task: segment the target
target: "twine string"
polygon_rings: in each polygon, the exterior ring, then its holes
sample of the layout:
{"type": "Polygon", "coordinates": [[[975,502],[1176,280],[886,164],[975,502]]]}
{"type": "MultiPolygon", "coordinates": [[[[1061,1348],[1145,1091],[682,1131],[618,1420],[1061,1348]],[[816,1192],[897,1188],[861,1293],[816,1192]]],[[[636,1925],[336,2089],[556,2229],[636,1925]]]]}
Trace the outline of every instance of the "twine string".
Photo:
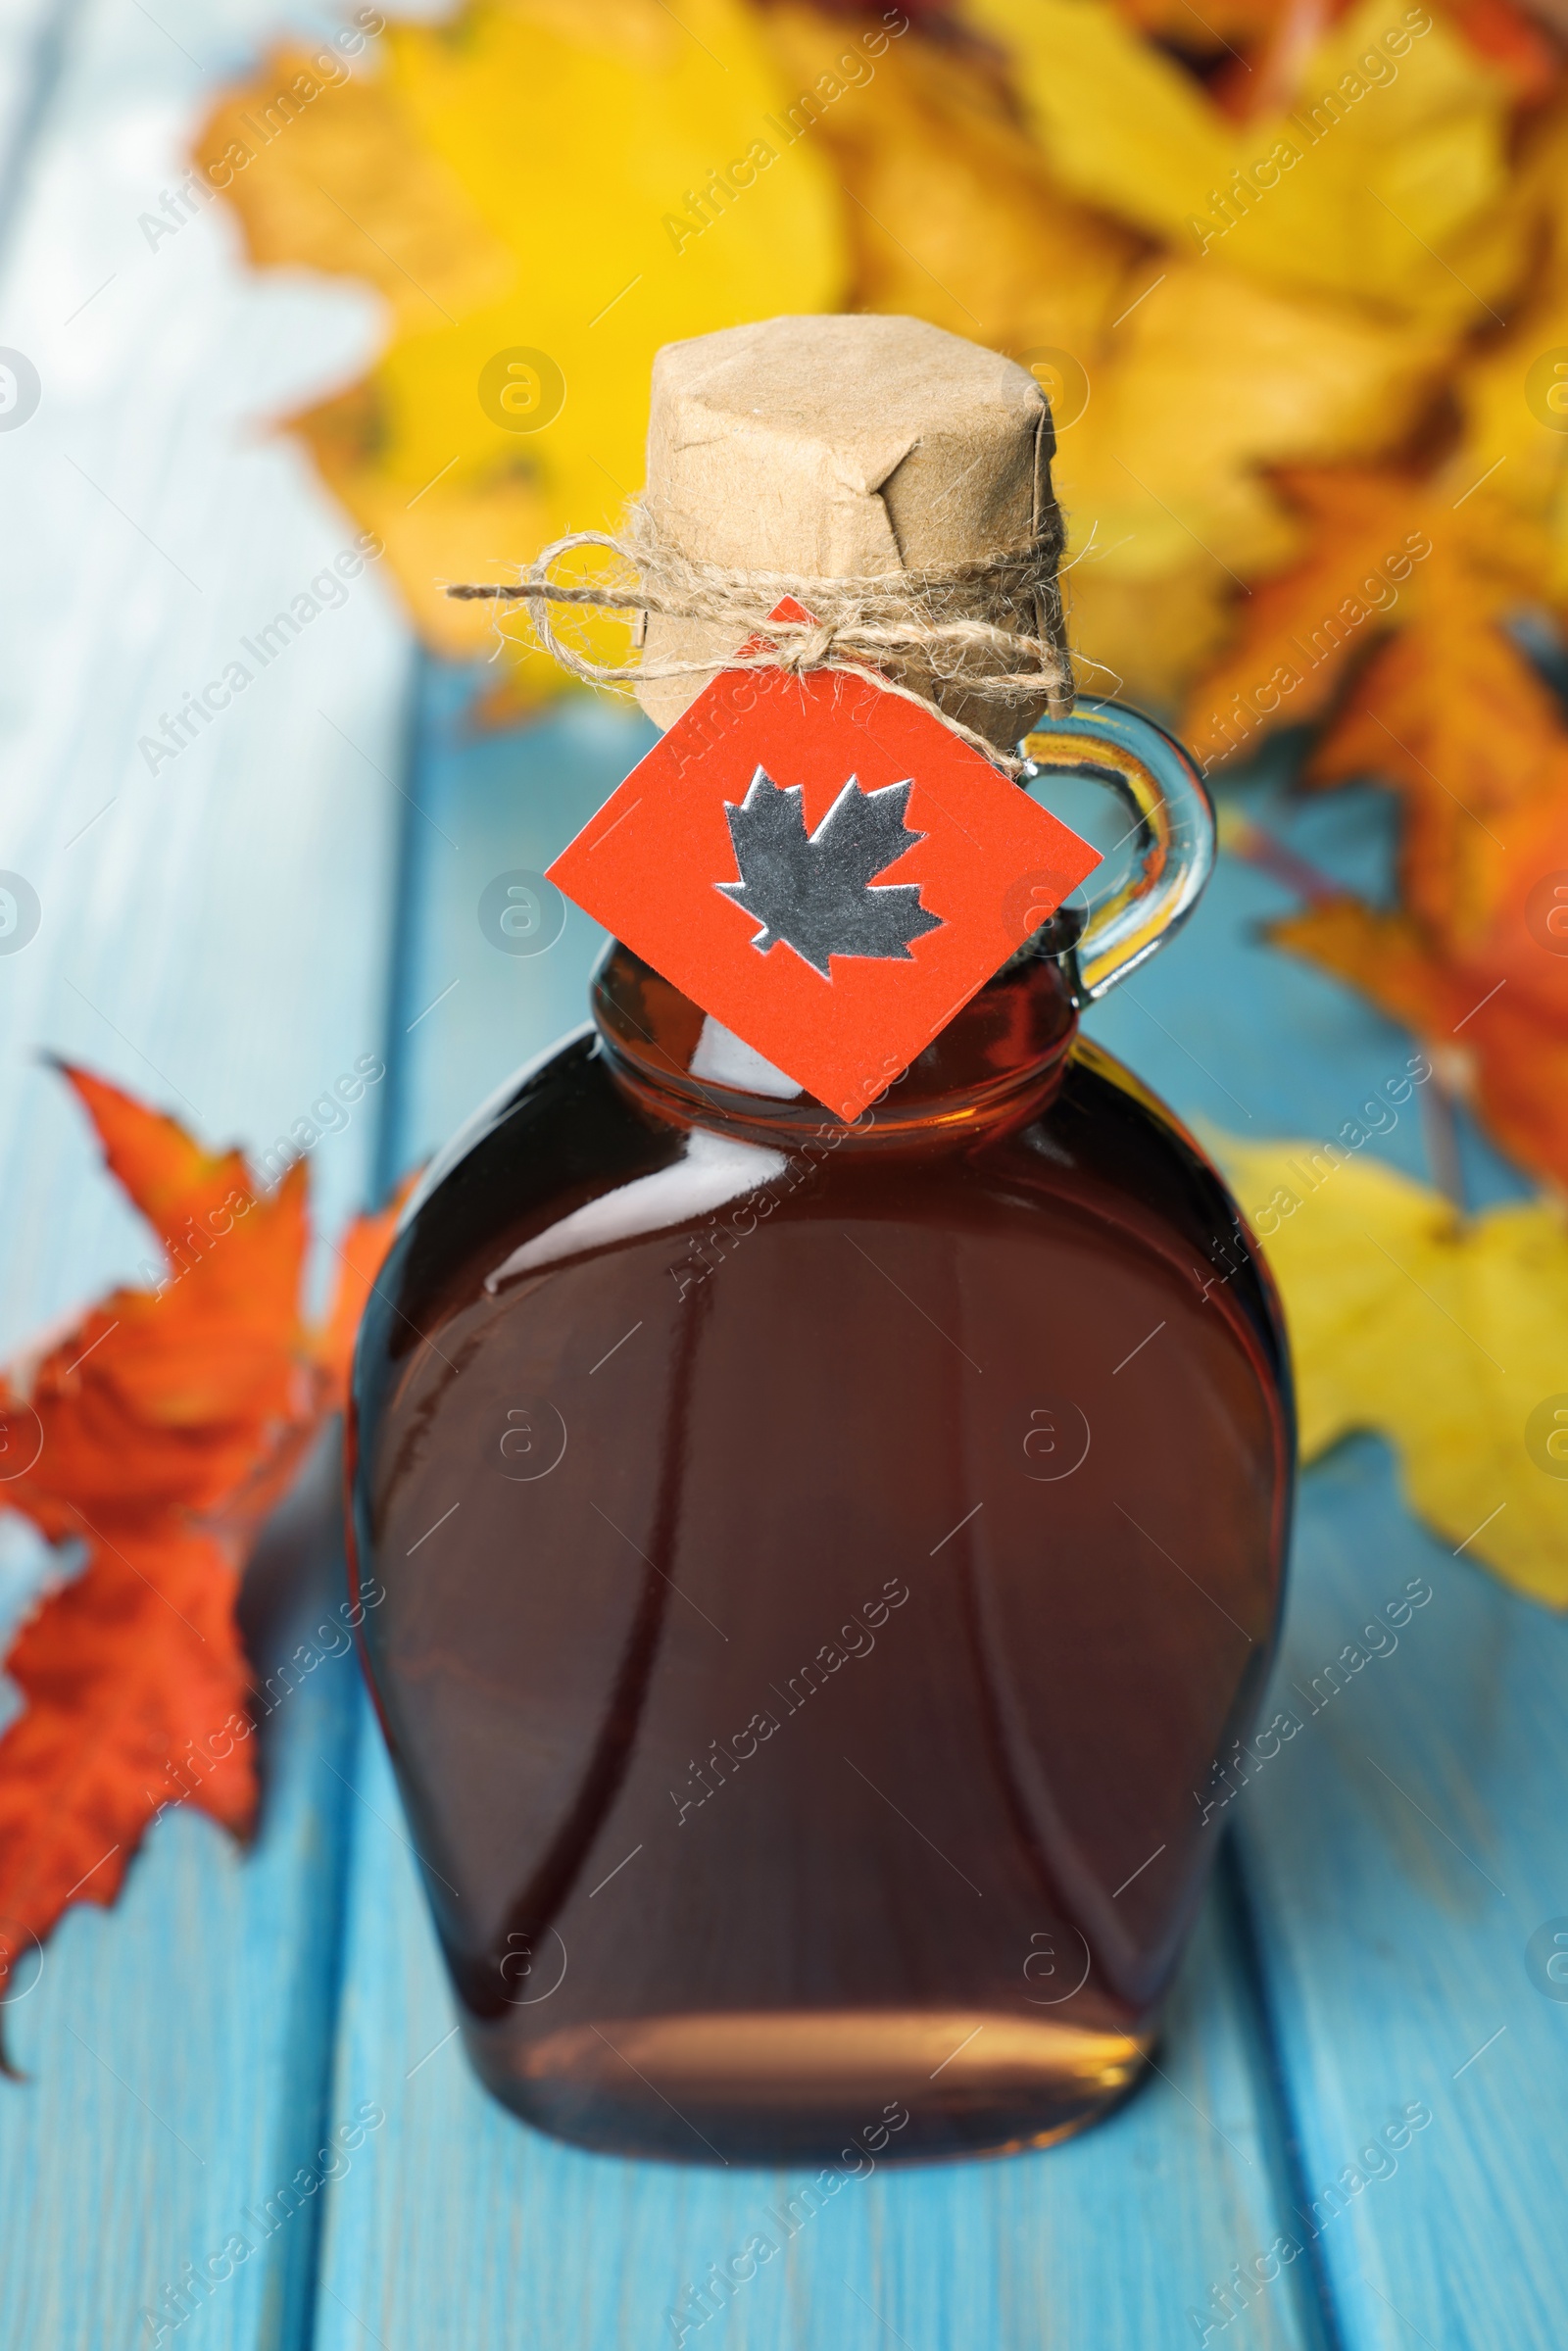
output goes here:
{"type": "Polygon", "coordinates": [[[540,643],[564,670],[587,684],[612,687],[768,668],[799,676],[818,669],[854,675],[921,707],[1004,772],[1018,776],[1027,763],[1002,751],[943,706],[980,696],[1033,713],[1044,704],[1056,715],[1071,711],[1072,686],[1057,580],[1063,527],[1054,507],[1045,527],[1025,547],[946,570],[899,571],[850,578],[734,569],[688,557],[666,538],[646,505],[634,501],[620,534],[577,530],[553,541],[515,583],[449,585],[445,593],[460,600],[526,603],[540,643]],[[729,636],[738,650],[720,657],[602,662],[563,641],[551,609],[572,607],[658,616],[706,625],[729,636]],[[564,557],[584,549],[603,549],[624,566],[629,578],[578,584],[555,579],[552,569],[564,557]],[[812,616],[805,621],[771,617],[784,599],[792,599],[812,616]],[[893,664],[917,678],[917,688],[887,674],[893,664]]]}

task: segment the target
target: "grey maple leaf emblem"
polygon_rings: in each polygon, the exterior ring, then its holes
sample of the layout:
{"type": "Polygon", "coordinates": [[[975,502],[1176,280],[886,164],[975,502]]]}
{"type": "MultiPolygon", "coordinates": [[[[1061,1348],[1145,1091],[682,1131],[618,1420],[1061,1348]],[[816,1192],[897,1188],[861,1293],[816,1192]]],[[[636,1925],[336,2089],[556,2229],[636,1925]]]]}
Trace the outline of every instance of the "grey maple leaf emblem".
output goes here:
{"type": "Polygon", "coordinates": [[[805,824],[803,787],[779,787],[759,765],[744,801],[725,809],[740,880],[714,885],[762,925],[751,943],[763,955],[782,939],[822,976],[830,979],[829,955],[909,960],[909,942],[943,925],[940,918],[920,906],[920,884],[872,885],[875,877],[924,835],[907,828],[905,814],[912,782],[906,780],[866,793],[853,776],[810,835],[805,824]]]}

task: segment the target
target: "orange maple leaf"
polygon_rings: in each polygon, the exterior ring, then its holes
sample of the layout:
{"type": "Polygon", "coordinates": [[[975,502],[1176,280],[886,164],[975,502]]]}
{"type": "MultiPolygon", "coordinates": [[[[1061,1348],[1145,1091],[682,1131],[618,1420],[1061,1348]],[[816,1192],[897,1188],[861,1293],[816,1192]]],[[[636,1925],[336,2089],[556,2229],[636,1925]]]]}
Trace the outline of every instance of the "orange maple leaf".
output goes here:
{"type": "Polygon", "coordinates": [[[310,1236],[305,1166],[297,1161],[270,1191],[258,1186],[239,1151],[211,1154],[172,1120],[82,1070],[63,1069],[94,1122],[109,1167],[161,1239],[170,1270],[154,1290],[120,1288],[0,1376],[0,1444],[15,1464],[4,1496],[53,1542],[76,1538],[87,1550],[83,1571],[44,1599],[17,1638],[5,1664],[25,1704],[0,1740],[0,1984],[74,1899],[109,1904],[149,1822],[168,1800],[188,1799],[240,1837],[254,1825],[258,1788],[246,1698],[251,1679],[233,1617],[238,1579],[263,1518],[287,1486],[326,1416],[341,1404],[359,1313],[390,1240],[398,1206],[357,1222],[341,1249],[338,1296],[320,1326],[303,1321],[299,1292],[310,1236]]]}
{"type": "Polygon", "coordinates": [[[1440,574],[1421,612],[1365,666],[1305,772],[1308,783],[1328,786],[1371,773],[1392,782],[1402,800],[1399,913],[1378,912],[1348,897],[1317,906],[1274,928],[1272,938],[1351,981],[1392,1016],[1413,1028],[1503,1146],[1524,1167],[1568,1190],[1568,740],[1555,698],[1481,605],[1440,574]]]}
{"type": "Polygon", "coordinates": [[[1305,555],[1289,569],[1255,586],[1238,614],[1238,630],[1224,657],[1194,689],[1182,721],[1182,734],[1207,770],[1254,751],[1269,728],[1313,719],[1327,708],[1348,672],[1409,609],[1425,585],[1419,572],[1434,544],[1421,522],[1428,498],[1419,483],[1398,474],[1348,469],[1287,471],[1278,478],[1311,534],[1305,555]]]}
{"type": "Polygon", "coordinates": [[[1512,5],[1512,0],[1446,0],[1446,16],[1474,51],[1504,78],[1516,99],[1525,104],[1541,104],[1554,93],[1560,79],[1562,52],[1546,27],[1551,26],[1560,34],[1568,28],[1556,0],[1538,0],[1534,12],[1512,5]]]}

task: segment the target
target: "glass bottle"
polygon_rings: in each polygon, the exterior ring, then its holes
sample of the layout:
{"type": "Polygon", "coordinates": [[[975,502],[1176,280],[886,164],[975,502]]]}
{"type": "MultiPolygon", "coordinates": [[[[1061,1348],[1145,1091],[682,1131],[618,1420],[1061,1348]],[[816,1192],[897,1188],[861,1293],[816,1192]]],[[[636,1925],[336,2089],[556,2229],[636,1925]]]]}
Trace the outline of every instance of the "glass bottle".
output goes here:
{"type": "Polygon", "coordinates": [[[365,1618],[368,1662],[475,2068],[530,2123],[597,2149],[703,2161],[853,2162],[856,2149],[921,2158],[1047,2144],[1111,2108],[1138,2080],[1216,1847],[1224,1758],[1250,1728],[1276,1638],[1293,1447],[1284,1344],[1269,1281],[1217,1172],[1158,1101],[1078,1030],[1078,1010],[1152,953],[1197,898],[1212,857],[1212,815],[1187,756],[1148,720],[1101,704],[1029,737],[1037,784],[1070,768],[1118,791],[1139,834],[1131,878],[1082,918],[1056,914],[854,1126],[835,1120],[623,948],[611,949],[594,983],[592,1023],[505,1088],[428,1172],[371,1299],[359,1346],[350,1442],[357,1572],[387,1594],[365,1618]]]}

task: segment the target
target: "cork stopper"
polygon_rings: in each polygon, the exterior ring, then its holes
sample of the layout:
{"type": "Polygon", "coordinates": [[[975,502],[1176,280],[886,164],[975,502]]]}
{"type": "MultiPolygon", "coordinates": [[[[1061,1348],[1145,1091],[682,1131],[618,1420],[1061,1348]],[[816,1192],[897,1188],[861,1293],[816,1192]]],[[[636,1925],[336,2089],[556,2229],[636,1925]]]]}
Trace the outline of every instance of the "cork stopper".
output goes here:
{"type": "MultiPolygon", "coordinates": [[[[688,558],[742,569],[845,579],[906,570],[946,572],[1018,551],[1060,527],[1049,477],[1054,438],[1049,405],[1031,373],[1000,355],[911,318],[862,316],[784,317],[664,346],[654,362],[646,503],[662,535],[688,558]]],[[[712,622],[648,617],[645,653],[650,661],[714,658],[716,669],[736,648],[712,622]]],[[[1009,749],[1040,714],[973,691],[941,706],[1003,750],[1009,749]]],[[[710,681],[704,675],[644,682],[637,697],[655,722],[667,729],[710,681]]],[[[1032,622],[1034,633],[1057,642],[1060,617],[1053,576],[1032,622]]],[[[929,678],[906,663],[890,673],[916,692],[931,692],[929,678]]],[[[983,584],[976,584],[972,617],[992,619],[983,584]]]]}

